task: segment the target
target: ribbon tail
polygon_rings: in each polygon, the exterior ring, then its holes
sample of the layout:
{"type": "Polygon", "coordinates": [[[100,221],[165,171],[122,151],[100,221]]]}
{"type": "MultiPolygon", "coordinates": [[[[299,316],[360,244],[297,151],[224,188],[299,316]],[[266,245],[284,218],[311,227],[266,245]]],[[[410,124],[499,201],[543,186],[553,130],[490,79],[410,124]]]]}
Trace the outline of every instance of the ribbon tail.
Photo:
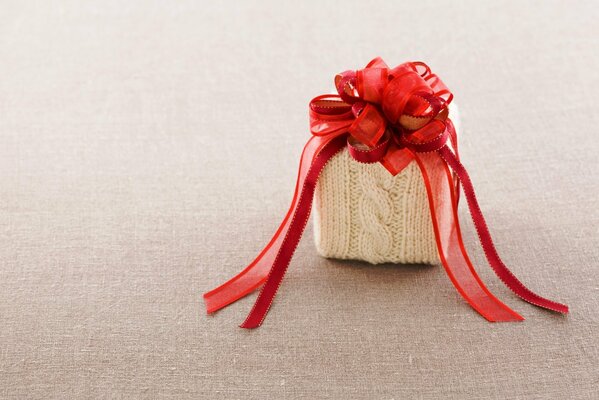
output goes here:
{"type": "Polygon", "coordinates": [[[291,218],[298,202],[299,194],[305,180],[308,169],[312,163],[315,155],[329,140],[321,137],[312,137],[306,144],[302,152],[294,194],[291,205],[282,222],[270,241],[259,254],[246,268],[223,284],[203,295],[207,313],[213,313],[240,299],[259,288],[265,281],[291,223],[291,218]]]}
{"type": "Polygon", "coordinates": [[[302,235],[310,215],[315,190],[319,175],[329,160],[345,146],[347,139],[343,136],[339,136],[327,142],[316,154],[308,170],[305,172],[300,194],[292,216],[291,221],[284,238],[280,246],[265,283],[253,307],[245,320],[239,327],[249,329],[256,328],[261,325],[269,310],[302,235]]]}
{"type": "Polygon", "coordinates": [[[415,159],[420,168],[427,192],[428,201],[439,255],[445,270],[453,284],[465,300],[488,321],[495,322],[503,322],[520,321],[524,318],[496,298],[484,284],[476,272],[470,260],[463,243],[457,215],[457,201],[453,178],[446,164],[440,156],[434,152],[428,153],[416,153],[415,159]]]}
{"type": "MultiPolygon", "coordinates": [[[[456,129],[454,124],[451,119],[447,118],[446,125],[449,132],[449,137],[452,149],[458,161],[460,160],[458,148],[458,141],[456,129]]],[[[458,175],[454,174],[453,178],[455,190],[455,196],[456,208],[459,204],[460,196],[460,181],[458,175]]]]}
{"type": "Polygon", "coordinates": [[[504,283],[509,288],[518,296],[524,300],[534,305],[554,311],[565,314],[569,311],[568,306],[563,304],[552,301],[538,295],[530,290],[519,280],[515,276],[507,267],[500,258],[493,242],[484,217],[477,200],[472,183],[466,169],[447,146],[443,146],[438,153],[452,170],[456,173],[460,181],[468,204],[472,219],[476,228],[483,250],[490,265],[496,274],[504,283]]]}

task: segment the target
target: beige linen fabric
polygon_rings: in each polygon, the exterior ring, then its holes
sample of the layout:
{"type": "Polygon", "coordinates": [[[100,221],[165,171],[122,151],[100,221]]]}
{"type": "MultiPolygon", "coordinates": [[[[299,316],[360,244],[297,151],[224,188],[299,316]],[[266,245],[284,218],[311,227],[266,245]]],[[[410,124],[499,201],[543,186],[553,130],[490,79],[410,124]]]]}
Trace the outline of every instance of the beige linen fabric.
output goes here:
{"type": "Polygon", "coordinates": [[[3,1],[0,10],[0,399],[314,399],[596,399],[598,386],[599,274],[598,85],[597,6],[592,2],[294,2],[90,2],[74,1],[3,1]],[[264,326],[251,332],[237,328],[254,301],[254,295],[208,318],[200,295],[240,270],[255,256],[277,227],[291,198],[300,150],[308,137],[307,102],[330,87],[334,73],[362,66],[377,54],[394,64],[411,59],[426,60],[453,90],[459,103],[465,132],[460,148],[501,254],[516,274],[534,290],[570,304],[573,314],[563,318],[515,299],[486,266],[470,224],[464,223],[464,235],[480,273],[493,292],[528,319],[520,324],[490,324],[475,313],[457,294],[442,268],[324,260],[315,252],[312,227],[308,228],[264,326]]]}

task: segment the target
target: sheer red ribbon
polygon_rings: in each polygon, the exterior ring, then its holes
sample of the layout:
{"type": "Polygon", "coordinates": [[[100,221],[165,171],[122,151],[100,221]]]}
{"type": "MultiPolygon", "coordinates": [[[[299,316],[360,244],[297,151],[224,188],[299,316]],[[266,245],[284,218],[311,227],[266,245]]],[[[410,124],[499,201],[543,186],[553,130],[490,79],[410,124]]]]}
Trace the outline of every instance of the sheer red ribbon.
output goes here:
{"type": "Polygon", "coordinates": [[[302,153],[294,196],[288,212],[271,240],[251,264],[224,284],[204,294],[207,312],[212,313],[261,287],[260,294],[241,328],[255,328],[260,326],[269,310],[307,223],[319,174],[331,158],[346,146],[352,158],[364,163],[380,162],[391,174],[396,175],[414,160],[419,166],[426,189],[435,237],[440,259],[452,283],[467,302],[486,319],[494,322],[524,320],[521,316],[495,297],[484,284],[476,272],[463,243],[457,211],[460,188],[462,188],[481,244],[489,264],[504,284],[525,301],[546,309],[562,313],[568,313],[568,306],[540,297],[523,285],[503,263],[496,250],[467,172],[460,161],[457,149],[457,135],[450,118],[448,107],[454,96],[426,64],[419,62],[408,62],[391,69],[379,58],[375,58],[363,70],[343,72],[335,77],[335,84],[339,94],[318,96],[310,102],[310,129],[313,136],[307,142],[302,153]]]}

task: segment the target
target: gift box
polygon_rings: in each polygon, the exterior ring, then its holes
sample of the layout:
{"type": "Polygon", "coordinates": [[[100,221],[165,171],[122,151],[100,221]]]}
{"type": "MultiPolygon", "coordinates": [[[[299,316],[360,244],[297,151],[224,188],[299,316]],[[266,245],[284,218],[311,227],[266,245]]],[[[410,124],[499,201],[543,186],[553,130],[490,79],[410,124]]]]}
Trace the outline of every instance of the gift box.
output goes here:
{"type": "Polygon", "coordinates": [[[204,294],[207,312],[212,313],[260,288],[260,294],[241,328],[259,327],[269,311],[314,208],[314,236],[318,252],[326,257],[363,260],[372,263],[441,263],[451,282],[467,303],[487,320],[493,322],[523,321],[523,317],[494,296],[478,276],[462,238],[458,208],[461,192],[466,203],[482,249],[490,266],[503,283],[522,299],[537,306],[561,313],[568,313],[568,306],[539,296],[523,285],[501,260],[476,197],[473,184],[458,152],[458,118],[451,91],[424,62],[406,62],[391,69],[381,58],[374,58],[364,69],[343,71],[334,77],[336,93],[316,96],[309,104],[310,136],[301,154],[295,191],[290,208],[270,241],[247,267],[223,284],[204,294]]]}
{"type": "MultiPolygon", "coordinates": [[[[315,245],[319,254],[328,258],[362,260],[373,264],[388,263],[411,264],[440,264],[425,187],[420,170],[415,162],[411,163],[398,174],[393,177],[380,163],[364,164],[352,158],[347,149],[343,149],[328,162],[319,177],[314,199],[313,224],[315,245]]],[[[460,131],[460,120],[457,106],[453,103],[449,108],[456,131],[460,131]]]]}

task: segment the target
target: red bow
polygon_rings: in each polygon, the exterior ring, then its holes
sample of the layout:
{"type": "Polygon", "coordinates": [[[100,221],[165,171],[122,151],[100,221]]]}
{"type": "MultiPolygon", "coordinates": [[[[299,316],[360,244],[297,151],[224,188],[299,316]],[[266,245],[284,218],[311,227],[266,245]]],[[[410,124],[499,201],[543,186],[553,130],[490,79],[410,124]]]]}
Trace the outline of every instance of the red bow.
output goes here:
{"type": "Polygon", "coordinates": [[[342,131],[349,133],[348,151],[359,162],[375,162],[380,161],[391,174],[396,175],[414,159],[414,152],[427,152],[439,150],[450,137],[454,148],[457,149],[457,137],[448,117],[448,107],[454,97],[440,79],[434,75],[426,64],[419,62],[408,62],[390,70],[381,58],[375,58],[363,70],[342,72],[334,80],[339,95],[321,95],[310,102],[310,125],[312,134],[318,136],[327,136],[342,131]]]}
{"type": "Polygon", "coordinates": [[[447,109],[454,96],[426,64],[419,62],[408,62],[391,69],[379,58],[375,58],[363,70],[343,72],[335,77],[335,84],[339,94],[318,96],[310,102],[310,129],[313,136],[306,145],[302,154],[294,197],[290,209],[272,239],[254,261],[240,273],[222,285],[204,295],[208,313],[213,313],[262,286],[262,290],[253,308],[241,327],[252,328],[260,326],[270,307],[309,218],[312,200],[318,177],[328,160],[346,146],[352,158],[365,163],[380,162],[392,175],[399,174],[411,161],[416,161],[421,171],[426,188],[435,236],[441,262],[455,287],[471,306],[489,321],[520,321],[524,318],[496,298],[483,283],[471,263],[462,240],[457,210],[460,187],[462,187],[483,249],[489,264],[502,281],[518,296],[534,305],[558,312],[567,313],[568,307],[537,295],[523,285],[502,262],[496,250],[476,198],[473,186],[466,170],[459,160],[457,149],[457,136],[447,109]]]}

